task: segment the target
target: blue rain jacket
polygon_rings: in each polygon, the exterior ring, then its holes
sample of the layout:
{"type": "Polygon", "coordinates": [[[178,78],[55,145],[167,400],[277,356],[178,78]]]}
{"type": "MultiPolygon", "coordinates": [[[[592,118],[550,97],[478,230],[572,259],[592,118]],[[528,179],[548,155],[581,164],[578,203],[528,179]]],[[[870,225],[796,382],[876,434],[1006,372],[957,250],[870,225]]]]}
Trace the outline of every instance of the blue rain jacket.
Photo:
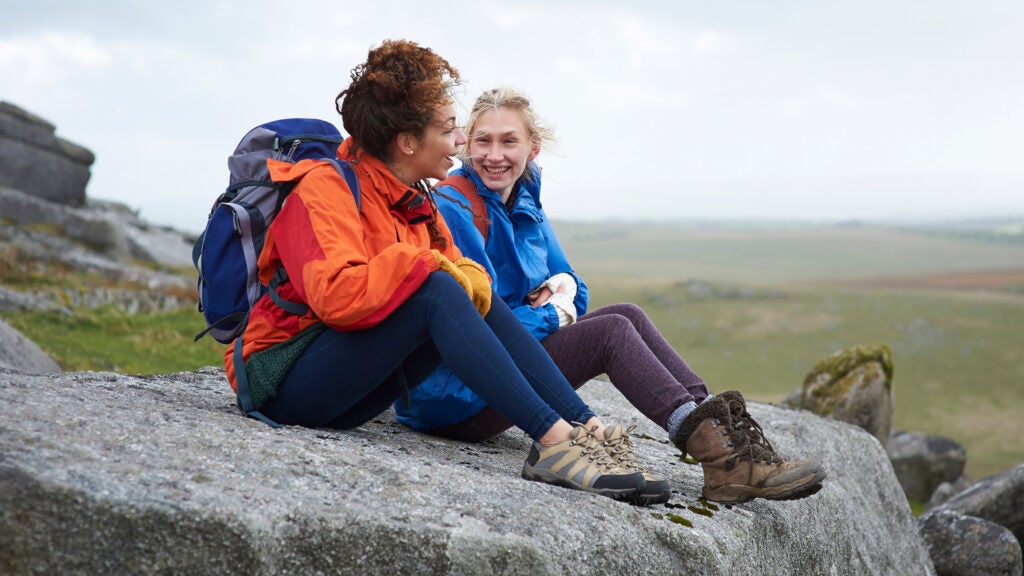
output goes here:
{"type": "MultiPolygon", "coordinates": [[[[531,180],[523,179],[518,183],[515,203],[511,210],[507,210],[499,195],[485,187],[477,174],[467,164],[455,170],[451,174],[465,176],[473,182],[487,209],[490,221],[486,246],[483,238],[474,224],[469,201],[452,186],[440,186],[436,198],[438,207],[463,255],[483,265],[493,280],[496,293],[508,305],[531,334],[540,341],[559,328],[558,313],[550,303],[533,309],[527,302],[526,296],[555,274],[568,272],[577,282],[577,292],[574,302],[578,316],[585,314],[588,303],[588,292],[585,283],[572,269],[540,203],[541,174],[538,166],[531,161],[527,168],[533,176],[531,180]]],[[[394,406],[398,420],[416,430],[426,431],[455,424],[480,412],[487,404],[457,378],[446,365],[442,365],[423,382],[410,391],[410,405],[399,399],[394,406]]]]}

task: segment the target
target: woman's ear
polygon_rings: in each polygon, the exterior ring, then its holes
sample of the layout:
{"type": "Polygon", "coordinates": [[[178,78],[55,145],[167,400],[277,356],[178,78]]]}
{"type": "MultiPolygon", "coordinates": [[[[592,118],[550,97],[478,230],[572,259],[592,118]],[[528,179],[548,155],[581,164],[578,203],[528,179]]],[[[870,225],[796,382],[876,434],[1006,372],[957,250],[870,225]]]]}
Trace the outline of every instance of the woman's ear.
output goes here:
{"type": "Polygon", "coordinates": [[[529,155],[526,161],[533,161],[539,154],[541,150],[541,145],[538,141],[531,144],[531,150],[529,155]]]}
{"type": "Polygon", "coordinates": [[[402,132],[397,135],[395,140],[396,154],[400,156],[409,156],[414,155],[418,145],[418,140],[412,133],[406,132],[402,132]]]}

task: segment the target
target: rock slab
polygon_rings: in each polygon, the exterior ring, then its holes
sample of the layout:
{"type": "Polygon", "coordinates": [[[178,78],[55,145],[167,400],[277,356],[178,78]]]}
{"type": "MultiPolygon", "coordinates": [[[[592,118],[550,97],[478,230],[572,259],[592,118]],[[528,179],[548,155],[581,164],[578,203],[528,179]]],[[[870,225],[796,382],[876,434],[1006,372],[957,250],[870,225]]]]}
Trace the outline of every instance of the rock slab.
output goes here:
{"type": "Polygon", "coordinates": [[[595,380],[581,390],[586,401],[609,422],[637,423],[639,459],[672,483],[673,499],[667,504],[643,509],[590,494],[524,481],[519,475],[530,442],[516,429],[482,444],[461,443],[415,433],[396,423],[390,410],[360,428],[346,431],[289,427],[277,430],[240,415],[220,368],[185,373],[145,376],[84,372],[36,376],[0,369],[0,573],[7,574],[598,574],[602,573],[791,575],[935,574],[926,548],[881,444],[861,429],[806,413],[751,402],[750,409],[781,455],[818,457],[829,471],[823,490],[811,498],[789,502],[754,501],[732,507],[706,505],[698,499],[703,476],[699,467],[682,461],[661,430],[635,412],[609,383],[595,380]]]}

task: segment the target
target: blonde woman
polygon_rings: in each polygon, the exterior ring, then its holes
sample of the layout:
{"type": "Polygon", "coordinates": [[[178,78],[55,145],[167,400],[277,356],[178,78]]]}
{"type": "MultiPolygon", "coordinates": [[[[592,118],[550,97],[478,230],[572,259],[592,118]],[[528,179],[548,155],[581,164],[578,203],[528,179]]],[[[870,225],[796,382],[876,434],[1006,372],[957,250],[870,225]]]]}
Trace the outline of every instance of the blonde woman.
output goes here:
{"type": "MultiPolygon", "coordinates": [[[[474,103],[466,130],[463,165],[436,186],[437,204],[463,254],[482,264],[494,280],[495,292],[539,341],[574,388],[605,372],[627,399],[667,433],[676,446],[701,461],[705,472],[704,497],[724,503],[743,502],[756,497],[781,500],[805,497],[819,491],[826,472],[814,460],[787,462],[775,452],[747,410],[742,394],[733,390],[712,397],[703,381],[672,348],[640,307],[627,302],[587,312],[588,286],[573,270],[540,203],[541,171],[534,161],[551,138],[551,132],[538,118],[526,97],[508,87],[485,91],[474,103]]],[[[451,438],[480,441],[500,433],[513,425],[476,394],[464,387],[452,371],[443,366],[413,392],[409,406],[395,404],[400,421],[416,429],[451,438]]],[[[606,449],[623,465],[642,471],[634,456],[629,431],[617,426],[600,430],[606,449]]],[[[666,481],[647,475],[648,485],[661,486],[666,481]]],[[[652,493],[647,501],[658,501],[652,493]]]]}

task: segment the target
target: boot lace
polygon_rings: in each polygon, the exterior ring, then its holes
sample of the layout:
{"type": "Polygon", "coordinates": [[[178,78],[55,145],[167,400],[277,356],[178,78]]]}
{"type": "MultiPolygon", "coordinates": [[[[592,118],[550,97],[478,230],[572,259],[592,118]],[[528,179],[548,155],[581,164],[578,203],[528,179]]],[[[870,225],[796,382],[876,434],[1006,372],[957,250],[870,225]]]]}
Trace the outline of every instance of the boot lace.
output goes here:
{"type": "Polygon", "coordinates": [[[587,457],[590,462],[596,464],[604,473],[616,467],[616,464],[605,450],[600,440],[594,433],[597,427],[595,426],[589,428],[583,424],[575,422],[573,424],[581,428],[579,433],[576,438],[571,441],[570,445],[580,444],[584,447],[580,450],[580,457],[587,457]]]}
{"type": "Polygon", "coordinates": [[[634,446],[630,436],[632,432],[637,426],[636,424],[630,424],[623,432],[621,436],[610,440],[603,440],[602,445],[610,457],[618,467],[628,470],[633,470],[643,473],[647,472],[638,464],[635,454],[633,450],[634,446]]]}
{"type": "Polygon", "coordinates": [[[755,464],[761,462],[771,465],[784,463],[784,459],[777,454],[763,433],[762,427],[753,418],[740,402],[730,401],[729,406],[731,422],[727,429],[729,436],[729,442],[734,448],[733,454],[726,459],[726,466],[729,470],[739,461],[748,461],[755,464]]]}

